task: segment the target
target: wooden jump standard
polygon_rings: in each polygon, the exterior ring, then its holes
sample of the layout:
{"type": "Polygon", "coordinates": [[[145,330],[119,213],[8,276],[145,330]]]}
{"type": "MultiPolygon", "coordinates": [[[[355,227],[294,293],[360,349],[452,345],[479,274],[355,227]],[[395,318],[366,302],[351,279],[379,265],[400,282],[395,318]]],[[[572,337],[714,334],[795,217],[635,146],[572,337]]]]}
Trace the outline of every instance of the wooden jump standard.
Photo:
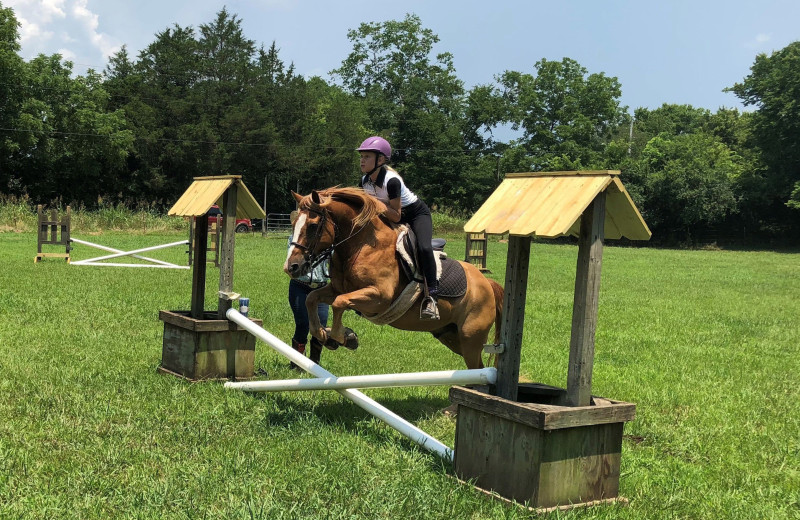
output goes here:
{"type": "MultiPolygon", "coordinates": [[[[159,370],[192,380],[229,378],[246,379],[253,377],[255,340],[248,332],[227,319],[226,313],[238,297],[233,291],[233,273],[236,218],[265,218],[265,213],[241,180],[241,176],[197,177],[169,211],[169,216],[180,216],[198,219],[194,227],[191,301],[190,310],[160,311],[159,317],[164,323],[162,361],[159,370]],[[219,286],[217,311],[208,312],[204,310],[208,240],[208,212],[215,203],[222,209],[223,217],[219,256],[219,286]]],[[[260,320],[252,320],[260,324],[260,320]]]]}
{"type": "Polygon", "coordinates": [[[458,407],[454,468],[461,479],[474,481],[478,488],[541,510],[618,501],[623,424],[634,418],[636,405],[592,396],[591,387],[603,242],[604,238],[650,239],[650,232],[618,177],[619,171],[594,171],[509,174],[465,226],[466,233],[509,234],[501,344],[489,347],[499,352],[497,382],[484,390],[451,387],[450,398],[458,407]],[[566,390],[541,384],[519,384],[519,376],[531,237],[552,238],[569,235],[578,236],[579,244],[566,390]]]}
{"type": "Polygon", "coordinates": [[[50,218],[48,219],[42,205],[37,205],[37,253],[33,263],[37,263],[45,258],[57,258],[66,260],[69,264],[70,260],[71,241],[70,236],[71,214],[71,208],[67,205],[65,214],[61,221],[58,220],[58,212],[56,208],[51,208],[50,213],[50,218]],[[43,252],[42,245],[57,245],[65,247],[65,253],[61,253],[43,252]]]}

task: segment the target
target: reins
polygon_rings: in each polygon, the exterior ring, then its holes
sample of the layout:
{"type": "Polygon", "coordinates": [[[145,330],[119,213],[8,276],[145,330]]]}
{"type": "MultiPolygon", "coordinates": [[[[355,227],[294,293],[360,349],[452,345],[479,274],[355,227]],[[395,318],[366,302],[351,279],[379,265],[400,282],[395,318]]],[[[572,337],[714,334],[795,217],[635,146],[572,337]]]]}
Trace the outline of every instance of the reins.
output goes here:
{"type": "MultiPolygon", "coordinates": [[[[318,214],[322,217],[322,221],[313,239],[313,246],[310,241],[309,246],[304,246],[295,242],[289,243],[301,250],[307,262],[311,264],[310,270],[312,270],[331,256],[335,248],[354,237],[371,222],[367,222],[356,230],[352,230],[349,236],[333,244],[319,253],[312,253],[320,239],[321,235],[324,230],[324,226],[328,219],[328,214],[327,210],[319,211],[308,207],[308,211],[318,214]]],[[[336,222],[332,220],[334,231],[333,235],[335,240],[338,230],[336,222]]]]}

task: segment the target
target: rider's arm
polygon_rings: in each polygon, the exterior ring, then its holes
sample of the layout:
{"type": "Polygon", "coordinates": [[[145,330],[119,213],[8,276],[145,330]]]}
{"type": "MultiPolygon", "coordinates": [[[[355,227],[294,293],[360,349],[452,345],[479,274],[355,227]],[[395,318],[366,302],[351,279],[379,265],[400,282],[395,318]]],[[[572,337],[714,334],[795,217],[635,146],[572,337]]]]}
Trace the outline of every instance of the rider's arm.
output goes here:
{"type": "Polygon", "coordinates": [[[390,221],[396,223],[400,221],[401,215],[401,184],[399,180],[395,178],[391,178],[388,182],[386,186],[389,197],[389,201],[386,205],[386,210],[384,214],[390,221]]]}
{"type": "Polygon", "coordinates": [[[396,198],[390,199],[389,203],[385,205],[386,207],[384,214],[388,220],[395,223],[399,222],[401,217],[401,201],[400,196],[396,198]]]}

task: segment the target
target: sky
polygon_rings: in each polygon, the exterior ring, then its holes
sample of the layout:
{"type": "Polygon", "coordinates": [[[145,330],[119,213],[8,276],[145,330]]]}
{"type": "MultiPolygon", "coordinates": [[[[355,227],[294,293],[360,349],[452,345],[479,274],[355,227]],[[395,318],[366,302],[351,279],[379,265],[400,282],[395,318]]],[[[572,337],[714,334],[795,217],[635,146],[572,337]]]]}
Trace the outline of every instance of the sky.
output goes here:
{"type": "Polygon", "coordinates": [[[294,63],[296,72],[308,77],[316,75],[330,81],[329,72],[339,66],[353,48],[346,33],[364,23],[402,19],[411,12],[440,39],[433,52],[451,52],[457,75],[467,87],[492,83],[495,76],[509,70],[535,74],[534,64],[541,59],[558,60],[568,56],[590,72],[617,77],[622,87],[621,104],[631,111],[639,107],[654,109],[665,103],[686,104],[715,111],[721,107],[745,109],[734,94],[722,91],[747,77],[756,55],[776,51],[800,38],[800,0],[764,0],[757,2],[738,0],[664,0],[656,2],[643,0],[480,1],[472,0],[408,0],[400,2],[373,2],[342,0],[123,0],[0,0],[3,7],[12,7],[19,21],[23,59],[57,52],[74,63],[74,73],[83,74],[88,68],[103,71],[109,57],[125,44],[133,57],[155,40],[155,34],[175,25],[196,27],[213,21],[217,12],[224,7],[241,19],[246,37],[268,48],[274,40],[284,63],[294,63]]]}

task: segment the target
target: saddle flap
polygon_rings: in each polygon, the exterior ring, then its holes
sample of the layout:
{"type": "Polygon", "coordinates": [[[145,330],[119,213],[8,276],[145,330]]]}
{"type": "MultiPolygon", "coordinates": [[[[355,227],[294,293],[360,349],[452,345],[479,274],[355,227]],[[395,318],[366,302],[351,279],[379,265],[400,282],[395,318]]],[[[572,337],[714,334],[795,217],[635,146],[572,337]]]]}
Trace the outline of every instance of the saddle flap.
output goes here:
{"type": "MultiPolygon", "coordinates": [[[[398,237],[396,243],[396,249],[398,260],[407,278],[412,281],[416,281],[422,283],[424,279],[420,265],[418,246],[416,237],[412,229],[408,226],[404,224],[397,228],[398,237]]],[[[431,242],[434,252],[434,258],[436,265],[437,281],[441,281],[442,277],[443,260],[447,257],[443,250],[446,239],[434,238],[431,242]]]]}
{"type": "Polygon", "coordinates": [[[398,237],[396,245],[396,250],[399,262],[407,278],[412,281],[423,282],[421,275],[417,276],[417,268],[418,262],[416,237],[410,227],[403,225],[398,228],[398,237]]]}

